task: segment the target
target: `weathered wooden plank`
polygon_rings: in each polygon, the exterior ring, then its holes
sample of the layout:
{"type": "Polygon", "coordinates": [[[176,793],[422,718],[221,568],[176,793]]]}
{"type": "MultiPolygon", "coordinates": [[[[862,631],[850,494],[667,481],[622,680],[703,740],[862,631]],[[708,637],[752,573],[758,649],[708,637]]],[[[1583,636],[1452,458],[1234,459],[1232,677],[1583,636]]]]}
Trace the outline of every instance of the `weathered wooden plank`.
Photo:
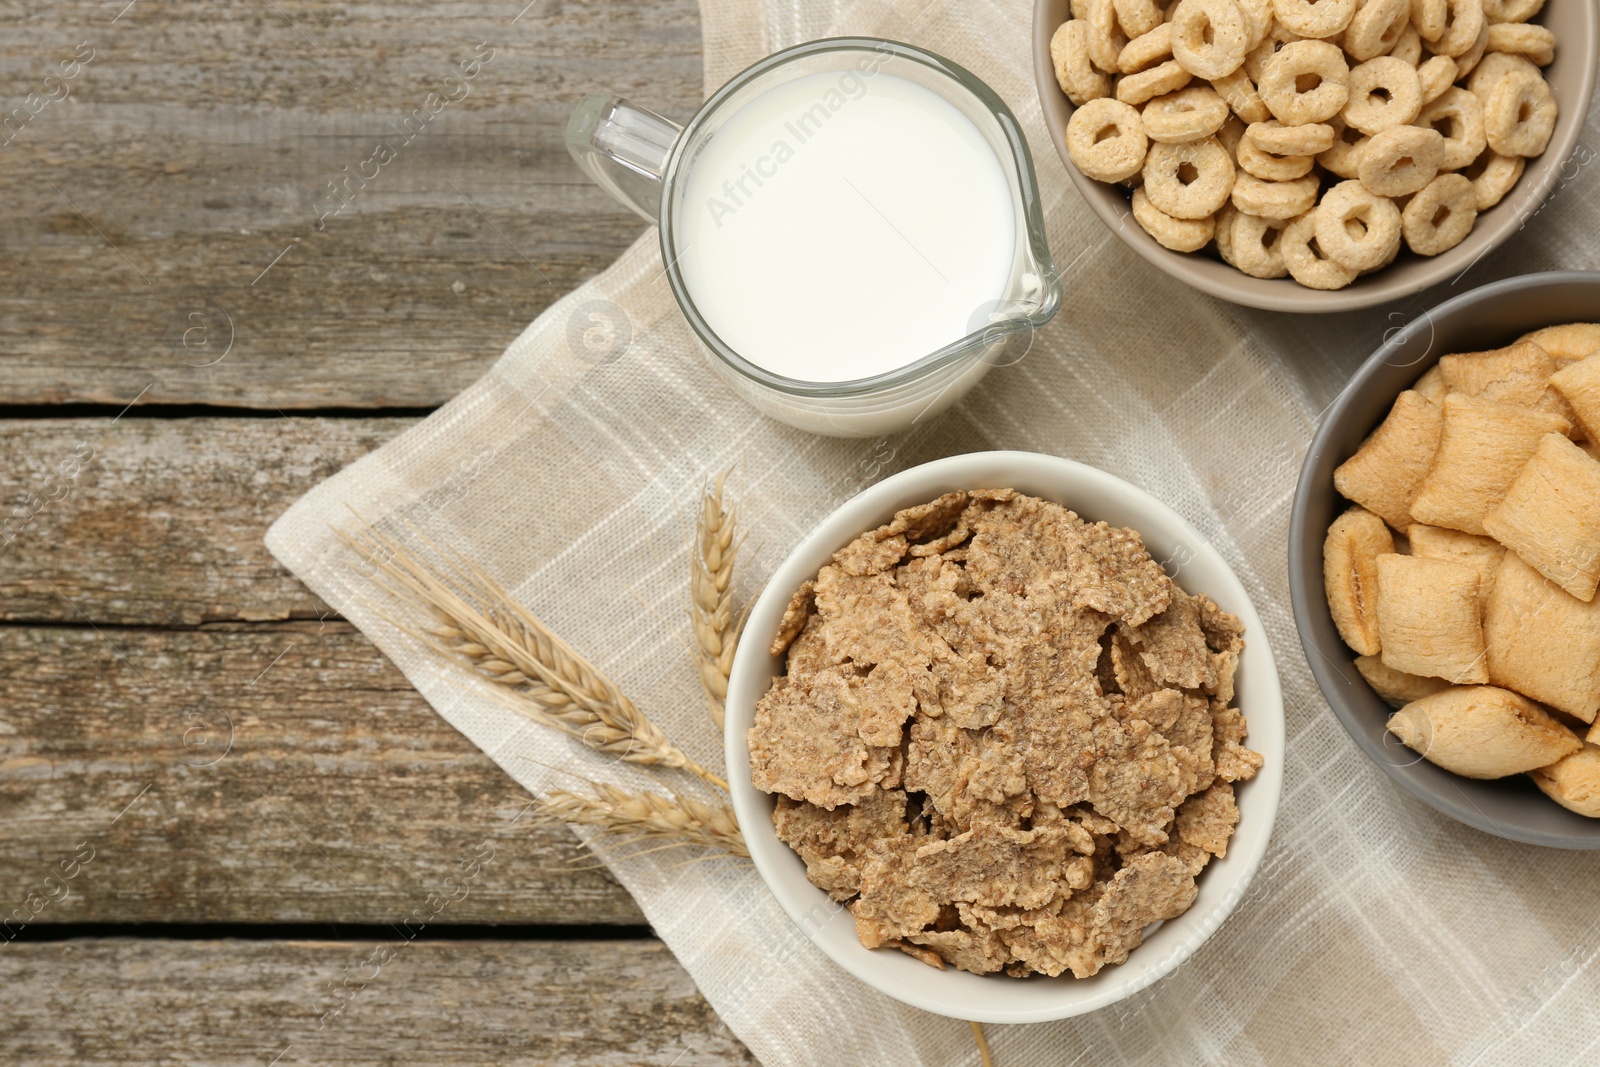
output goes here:
{"type": "Polygon", "coordinates": [[[0,626],[0,922],[22,923],[319,921],[385,923],[404,920],[436,893],[455,897],[434,921],[455,923],[638,924],[645,922],[628,894],[581,852],[566,829],[531,826],[526,795],[480,751],[433,712],[393,665],[346,623],[331,620],[184,631],[130,628],[0,626]]]}
{"type": "Polygon", "coordinates": [[[430,406],[442,403],[479,375],[529,320],[607,264],[641,232],[644,224],[587,182],[565,152],[561,132],[573,106],[588,91],[613,90],[682,119],[701,96],[697,9],[682,0],[646,0],[620,5],[561,0],[434,4],[289,0],[268,4],[186,4],[141,0],[120,16],[103,0],[74,0],[46,5],[0,0],[0,67],[9,88],[0,115],[0,182],[10,193],[0,232],[0,403],[102,402],[196,402],[249,407],[430,406]]]}
{"type": "Polygon", "coordinates": [[[270,942],[113,939],[0,946],[0,987],[7,991],[0,1009],[0,1061],[37,1067],[150,1064],[256,1067],[325,1064],[359,1067],[405,1063],[478,1064],[601,1065],[647,1064],[710,1067],[757,1062],[722,1025],[660,942],[404,941],[398,937],[389,942],[270,942]],[[317,1026],[338,1002],[329,990],[343,990],[344,1009],[317,1026]]]}
{"type": "Polygon", "coordinates": [[[131,414],[120,419],[0,420],[0,548],[0,620],[189,625],[218,620],[321,619],[329,609],[271,557],[261,540],[268,525],[306,490],[415,423],[416,419],[138,419],[131,414]]]}

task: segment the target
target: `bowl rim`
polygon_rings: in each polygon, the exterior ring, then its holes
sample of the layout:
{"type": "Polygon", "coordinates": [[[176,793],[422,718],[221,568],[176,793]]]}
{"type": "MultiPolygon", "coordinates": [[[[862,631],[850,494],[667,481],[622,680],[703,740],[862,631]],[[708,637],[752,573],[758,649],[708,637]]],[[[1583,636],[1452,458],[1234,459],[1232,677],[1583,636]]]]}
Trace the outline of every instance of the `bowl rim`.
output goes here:
{"type": "Polygon", "coordinates": [[[1114,187],[1084,176],[1072,162],[1065,143],[1066,120],[1075,108],[1056,84],[1048,44],[1061,20],[1048,13],[1060,11],[1069,0],[1035,0],[1032,32],[1034,77],[1045,127],[1071,180],[1095,214],[1136,253],[1168,276],[1209,295],[1237,304],[1265,310],[1309,314],[1331,313],[1373,307],[1412,296],[1461,274],[1504,244],[1549,198],[1587,127],[1600,61],[1600,9],[1590,0],[1577,6],[1586,22],[1585,33],[1564,38],[1560,47],[1574,49],[1586,58],[1575,98],[1582,102],[1576,110],[1563,108],[1546,152],[1530,160],[1528,170],[1541,169],[1535,179],[1526,174],[1503,202],[1482,215],[1463,244],[1421,264],[1414,279],[1399,282],[1378,272],[1367,282],[1332,291],[1311,290],[1289,279],[1255,279],[1216,259],[1168,250],[1138,227],[1128,225],[1129,210],[1126,198],[1114,192],[1114,187]]]}
{"type": "Polygon", "coordinates": [[[1434,352],[1435,339],[1430,335],[1424,354],[1413,358],[1406,346],[1418,342],[1424,331],[1434,331],[1439,321],[1470,313],[1485,302],[1499,297],[1573,283],[1594,288],[1600,297],[1600,271],[1562,270],[1523,275],[1480,286],[1432,308],[1393,333],[1359,367],[1324,414],[1314,434],[1301,467],[1291,511],[1287,558],[1292,613],[1299,639],[1315,681],[1340,724],[1361,751],[1406,793],[1457,821],[1488,834],[1520,843],[1574,850],[1600,850],[1600,820],[1591,838],[1527,830],[1515,831],[1498,823],[1458,786],[1454,797],[1426,789],[1405,766],[1394,765],[1365,731],[1355,709],[1345,704],[1342,691],[1353,684],[1336,670],[1314,638],[1313,613],[1322,581],[1321,553],[1309,547],[1323,544],[1325,530],[1309,540],[1308,515],[1313,494],[1333,487],[1311,484],[1332,438],[1360,397],[1387,365],[1415,367],[1419,376],[1445,352],[1434,352]],[[1390,364],[1390,360],[1404,350],[1408,359],[1402,364],[1390,364]]]}
{"type": "Polygon", "coordinates": [[[760,878],[801,931],[848,973],[899,1001],[936,1014],[979,1022],[1028,1023],[1066,1018],[1105,1007],[1150,986],[1183,963],[1221,926],[1245,895],[1269,847],[1283,787],[1287,727],[1280,681],[1266,628],[1246,588],[1222,554],[1184,518],[1156,497],[1105,471],[1063,457],[1020,451],[990,451],[956,455],[918,465],[879,481],[844,502],[804,536],[772,574],[751,610],[730,674],[724,735],[731,800],[760,878]],[[1023,985],[995,986],[998,995],[973,999],[973,992],[1001,979],[955,971],[934,971],[907,956],[862,948],[850,923],[847,935],[825,936],[827,921],[817,922],[819,909],[845,910],[805,879],[802,861],[775,835],[770,816],[773,799],[750,782],[747,736],[757,699],[769,688],[776,663],[765,647],[794,591],[847,542],[887,520],[897,509],[924,502],[952,489],[1004,484],[1072,506],[1071,493],[1049,491],[1050,483],[1099,493],[1113,504],[1109,522],[1133,512],[1146,518],[1140,535],[1192,551],[1182,566],[1198,563],[1207,574],[1204,591],[1242,619],[1248,640],[1239,664],[1237,702],[1250,722],[1250,744],[1267,757],[1262,770],[1241,789],[1241,827],[1224,859],[1213,859],[1192,908],[1151,932],[1143,948],[1149,952],[1089,979],[1027,979],[1022,982],[1060,982],[1060,997],[1008,997],[1023,985]],[[923,969],[901,973],[937,977],[950,988],[932,996],[886,975],[901,966],[923,969]]]}

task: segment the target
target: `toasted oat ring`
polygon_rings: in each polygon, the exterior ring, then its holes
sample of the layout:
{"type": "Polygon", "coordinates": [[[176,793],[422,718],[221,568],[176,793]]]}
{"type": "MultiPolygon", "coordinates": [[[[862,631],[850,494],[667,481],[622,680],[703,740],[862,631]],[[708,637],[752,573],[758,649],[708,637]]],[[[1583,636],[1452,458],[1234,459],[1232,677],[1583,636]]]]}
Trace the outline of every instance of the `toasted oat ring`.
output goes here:
{"type": "Polygon", "coordinates": [[[1487,24],[1480,0],[1446,0],[1448,15],[1443,33],[1432,41],[1431,48],[1437,54],[1456,56],[1462,55],[1473,48],[1478,38],[1485,30],[1487,24]]]}
{"type": "Polygon", "coordinates": [[[1471,180],[1460,174],[1441,174],[1410,199],[1403,213],[1402,224],[1406,244],[1419,255],[1435,256],[1459,245],[1472,230],[1478,214],[1477,193],[1471,180]]]}
{"type": "Polygon", "coordinates": [[[1434,101],[1453,85],[1458,75],[1458,68],[1454,58],[1446,56],[1434,56],[1420,66],[1416,68],[1424,106],[1434,101]]]}
{"type": "Polygon", "coordinates": [[[1368,135],[1352,136],[1361,132],[1348,126],[1341,119],[1334,122],[1336,134],[1333,146],[1317,156],[1317,162],[1332,173],[1343,179],[1357,178],[1360,157],[1370,139],[1368,135]]]}
{"type": "Polygon", "coordinates": [[[1131,39],[1150,32],[1162,23],[1165,13],[1155,0],[1113,0],[1117,18],[1123,30],[1131,39]]]}
{"type": "Polygon", "coordinates": [[[1478,64],[1487,52],[1489,23],[1485,21],[1482,29],[1476,41],[1468,51],[1455,57],[1457,65],[1458,79],[1467,77],[1478,64]]]}
{"type": "Polygon", "coordinates": [[[1080,106],[1092,100],[1108,96],[1110,92],[1110,77],[1094,67],[1090,54],[1088,23],[1082,20],[1070,20],[1058,28],[1051,39],[1050,50],[1057,82],[1072,103],[1080,106]]]}
{"type": "Polygon", "coordinates": [[[1248,32],[1244,16],[1235,0],[1179,0],[1170,23],[1174,58],[1184,69],[1201,78],[1220,78],[1238,69],[1242,64],[1247,50],[1248,32]]]}
{"type": "Polygon", "coordinates": [[[1402,125],[1372,136],[1363,150],[1358,165],[1358,178],[1374,195],[1398,197],[1418,191],[1431,181],[1437,173],[1444,153],[1444,138],[1437,130],[1402,125]]]}
{"type": "Polygon", "coordinates": [[[1266,69],[1267,64],[1288,41],[1278,39],[1283,28],[1275,22],[1271,33],[1247,54],[1243,68],[1245,72],[1253,82],[1258,84],[1266,69]]]}
{"type": "Polygon", "coordinates": [[[1153,141],[1168,143],[1184,143],[1204,139],[1217,133],[1229,118],[1229,109],[1222,97],[1209,87],[1195,86],[1148,101],[1141,114],[1146,135],[1153,141]]]}
{"type": "Polygon", "coordinates": [[[1273,23],[1262,43],[1247,56],[1246,65],[1251,71],[1252,78],[1258,82],[1268,62],[1287,44],[1307,39],[1274,18],[1273,23]]]}
{"type": "Polygon", "coordinates": [[[1525,57],[1508,53],[1486,53],[1481,62],[1468,76],[1458,74],[1458,81],[1465,76],[1467,88],[1485,102],[1492,91],[1513,72],[1521,71],[1538,75],[1541,71],[1525,57]]]}
{"type": "Polygon", "coordinates": [[[1238,148],[1246,130],[1245,124],[1236,116],[1231,116],[1217,132],[1215,136],[1232,158],[1237,162],[1238,148]]]}
{"type": "Polygon", "coordinates": [[[1329,256],[1345,268],[1358,272],[1375,269],[1392,259],[1401,240],[1402,232],[1401,212],[1390,199],[1374,195],[1359,181],[1345,181],[1335,186],[1323,196],[1314,213],[1314,226],[1318,245],[1329,256]]]}
{"type": "Polygon", "coordinates": [[[1416,29],[1414,24],[1408,26],[1395,45],[1388,54],[1416,66],[1421,62],[1422,50],[1422,39],[1416,29]]]}
{"type": "Polygon", "coordinates": [[[1363,62],[1387,53],[1396,45],[1410,23],[1411,11],[1410,0],[1363,0],[1344,33],[1341,46],[1354,61],[1363,62]]]}
{"type": "Polygon", "coordinates": [[[1119,100],[1134,105],[1142,104],[1155,97],[1174,92],[1185,87],[1192,77],[1176,60],[1169,60],[1142,72],[1124,76],[1117,82],[1116,95],[1119,100]]]}
{"type": "MultiPolygon", "coordinates": [[[[1374,270],[1380,270],[1394,262],[1398,257],[1400,252],[1404,246],[1403,241],[1394,243],[1386,259],[1374,270]]],[[[1399,201],[1393,201],[1396,207],[1400,207],[1399,201]]]]}
{"type": "Polygon", "coordinates": [[[1555,35],[1543,26],[1521,23],[1502,23],[1490,25],[1488,33],[1487,51],[1522,55],[1540,67],[1549,65],[1554,60],[1555,35]]]}
{"type": "Polygon", "coordinates": [[[1262,98],[1275,117],[1287,125],[1321,122],[1339,113],[1348,99],[1349,68],[1343,54],[1337,46],[1318,40],[1304,40],[1288,43],[1269,61],[1259,85],[1262,98]]]}
{"type": "Polygon", "coordinates": [[[1273,0],[1273,6],[1278,22],[1290,31],[1302,37],[1320,39],[1338,34],[1348,26],[1356,12],[1357,0],[1273,0]]]}
{"type": "Polygon", "coordinates": [[[1333,260],[1317,245],[1315,233],[1315,211],[1305,214],[1287,224],[1276,244],[1288,270],[1298,283],[1311,288],[1325,290],[1339,289],[1351,284],[1357,274],[1333,260]]]}
{"type": "Polygon", "coordinates": [[[1375,134],[1394,127],[1408,124],[1416,118],[1422,108],[1422,89],[1416,68],[1390,56],[1381,56],[1358,65],[1350,71],[1349,97],[1341,114],[1347,124],[1368,134],[1375,134]]]}
{"type": "Polygon", "coordinates": [[[1131,106],[1106,97],[1079,106],[1069,119],[1066,135],[1068,153],[1074,164],[1083,174],[1098,181],[1120,182],[1138,173],[1143,166],[1147,150],[1147,141],[1140,113],[1131,106]]]}
{"type": "Polygon", "coordinates": [[[1422,38],[1430,42],[1436,41],[1445,31],[1449,15],[1448,0],[1411,0],[1411,22],[1422,38]]]}
{"type": "Polygon", "coordinates": [[[1175,218],[1197,220],[1212,215],[1228,201],[1235,178],[1235,165],[1222,145],[1213,137],[1203,141],[1185,144],[1154,144],[1150,148],[1143,171],[1145,192],[1156,207],[1175,218]]]}
{"type": "Polygon", "coordinates": [[[1236,0],[1245,21],[1247,33],[1247,50],[1255,48],[1265,39],[1272,29],[1274,18],[1271,0],[1236,0]]]}
{"type": "Polygon", "coordinates": [[[1526,166],[1526,159],[1519,156],[1504,156],[1487,149],[1475,162],[1461,172],[1472,181],[1477,195],[1477,210],[1483,212],[1497,205],[1511,190],[1521,178],[1526,166]]]}
{"type": "Polygon", "coordinates": [[[1117,63],[1125,40],[1119,32],[1115,38],[1109,36],[1091,24],[1088,35],[1088,49],[1091,61],[1098,70],[1113,76],[1118,73],[1117,63]]]}
{"type": "Polygon", "coordinates": [[[1467,90],[1452,86],[1421,111],[1414,125],[1436,130],[1445,138],[1444,151],[1440,166],[1440,171],[1454,171],[1466,167],[1482,154],[1486,144],[1486,133],[1483,107],[1477,97],[1467,90]]]}
{"type": "Polygon", "coordinates": [[[1240,168],[1260,179],[1270,181],[1292,181],[1310,173],[1316,159],[1311,156],[1288,156],[1271,153],[1260,147],[1247,129],[1237,148],[1237,163],[1240,168]]]}
{"type": "Polygon", "coordinates": [[[1160,210],[1150,200],[1143,187],[1134,190],[1132,197],[1132,214],[1140,226],[1164,247],[1177,252],[1196,252],[1212,241],[1215,231],[1215,220],[1211,215],[1194,220],[1176,218],[1160,210]]]}
{"type": "Polygon", "coordinates": [[[1116,19],[1112,0],[1088,0],[1082,7],[1083,13],[1079,16],[1089,24],[1088,47],[1091,61],[1101,70],[1109,74],[1119,73],[1118,62],[1122,51],[1128,42],[1116,19]]]}
{"type": "Polygon", "coordinates": [[[1214,217],[1214,237],[1220,257],[1228,264],[1236,266],[1233,254],[1233,244],[1232,231],[1239,212],[1229,202],[1214,217]]]}
{"type": "Polygon", "coordinates": [[[1211,85],[1223,98],[1233,112],[1246,122],[1262,121],[1271,117],[1271,112],[1261,99],[1254,82],[1244,70],[1240,69],[1223,78],[1212,80],[1211,85]]]}
{"type": "Polygon", "coordinates": [[[1492,23],[1518,23],[1525,22],[1538,14],[1546,0],[1482,0],[1486,18],[1492,23]]]}
{"type": "MultiPolygon", "coordinates": [[[[1127,44],[1130,39],[1123,30],[1116,14],[1114,0],[1091,0],[1082,17],[1107,36],[1117,42],[1118,51],[1127,44]]],[[[1115,73],[1114,69],[1108,73],[1115,73]]]]}
{"type": "Polygon", "coordinates": [[[1274,120],[1250,124],[1249,131],[1257,147],[1276,155],[1315,155],[1327,150],[1333,143],[1335,136],[1334,126],[1321,123],[1313,123],[1295,126],[1286,126],[1274,120]]]}
{"type": "Polygon", "coordinates": [[[1233,219],[1230,237],[1234,266],[1251,277],[1267,279],[1281,278],[1289,273],[1282,251],[1281,236],[1291,220],[1273,219],[1237,212],[1233,219]]]}
{"type": "Polygon", "coordinates": [[[1165,23],[1153,30],[1129,41],[1118,57],[1118,70],[1125,75],[1139,73],[1172,58],[1171,27],[1165,23]]]}
{"type": "Polygon", "coordinates": [[[1285,220],[1295,218],[1315,207],[1320,186],[1320,179],[1312,173],[1288,182],[1264,181],[1247,172],[1237,175],[1231,197],[1232,203],[1242,212],[1258,217],[1285,220]]]}
{"type": "Polygon", "coordinates": [[[1484,126],[1488,144],[1500,155],[1539,156],[1549,144],[1558,116],[1558,107],[1546,80],[1538,72],[1513,71],[1483,102],[1484,126]]]}

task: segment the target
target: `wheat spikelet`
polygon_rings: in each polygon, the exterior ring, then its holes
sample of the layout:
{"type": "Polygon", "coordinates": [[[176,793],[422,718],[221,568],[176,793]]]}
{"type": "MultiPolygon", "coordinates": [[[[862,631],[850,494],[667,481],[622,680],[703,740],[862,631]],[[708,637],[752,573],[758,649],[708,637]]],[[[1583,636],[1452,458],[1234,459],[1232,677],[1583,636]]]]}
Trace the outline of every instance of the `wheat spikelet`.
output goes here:
{"type": "Polygon", "coordinates": [[[734,652],[743,626],[743,617],[736,618],[733,609],[733,575],[740,543],[736,538],[736,512],[725,504],[724,489],[727,472],[722,472],[704,492],[698,519],[696,540],[691,553],[691,617],[695,638],[695,666],[707,696],[710,715],[719,730],[723,726],[725,701],[734,652]]]}
{"type": "Polygon", "coordinates": [[[749,855],[732,810],[726,805],[712,806],[688,797],[647,792],[632,792],[604,783],[590,783],[590,796],[554,789],[541,797],[541,815],[552,820],[589,826],[627,841],[653,841],[668,846],[701,845],[743,858],[749,855]]]}
{"type": "Polygon", "coordinates": [[[393,595],[432,616],[436,623],[424,630],[397,621],[399,627],[466,665],[509,697],[508,703],[533,719],[567,732],[592,748],[630,762],[685,770],[726,791],[727,783],[685,754],[610,680],[473,563],[448,554],[422,537],[423,542],[444,562],[443,574],[431,568],[394,538],[369,526],[357,533],[337,532],[346,544],[368,556],[377,569],[378,579],[393,595]]]}

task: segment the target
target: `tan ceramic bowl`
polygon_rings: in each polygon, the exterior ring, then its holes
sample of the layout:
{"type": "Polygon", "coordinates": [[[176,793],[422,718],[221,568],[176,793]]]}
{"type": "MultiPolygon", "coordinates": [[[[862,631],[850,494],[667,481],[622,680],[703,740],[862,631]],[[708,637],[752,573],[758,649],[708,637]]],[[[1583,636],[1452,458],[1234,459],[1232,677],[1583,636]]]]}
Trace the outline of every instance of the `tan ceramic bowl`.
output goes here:
{"type": "Polygon", "coordinates": [[[1055,81],[1049,50],[1050,37],[1069,16],[1069,0],[1035,0],[1034,65],[1046,126],[1072,179],[1091,207],[1135,252],[1171,276],[1205,293],[1244,305],[1278,311],[1324,313],[1368,307],[1405,297],[1459,275],[1518,231],[1558,184],[1571,181],[1588,156],[1574,157],[1593,93],[1597,58],[1600,54],[1600,11],[1593,0],[1549,0],[1535,20],[1554,32],[1558,43],[1555,62],[1544,70],[1560,111],[1554,135],[1544,155],[1530,161],[1520,182],[1498,206],[1480,215],[1472,232],[1461,245],[1434,258],[1420,257],[1405,249],[1391,266],[1362,277],[1341,291],[1308,290],[1289,278],[1266,280],[1253,278],[1224,263],[1211,251],[1187,254],[1166,250],[1130,219],[1127,190],[1085,177],[1071,162],[1065,146],[1065,132],[1073,107],[1055,81]]]}

